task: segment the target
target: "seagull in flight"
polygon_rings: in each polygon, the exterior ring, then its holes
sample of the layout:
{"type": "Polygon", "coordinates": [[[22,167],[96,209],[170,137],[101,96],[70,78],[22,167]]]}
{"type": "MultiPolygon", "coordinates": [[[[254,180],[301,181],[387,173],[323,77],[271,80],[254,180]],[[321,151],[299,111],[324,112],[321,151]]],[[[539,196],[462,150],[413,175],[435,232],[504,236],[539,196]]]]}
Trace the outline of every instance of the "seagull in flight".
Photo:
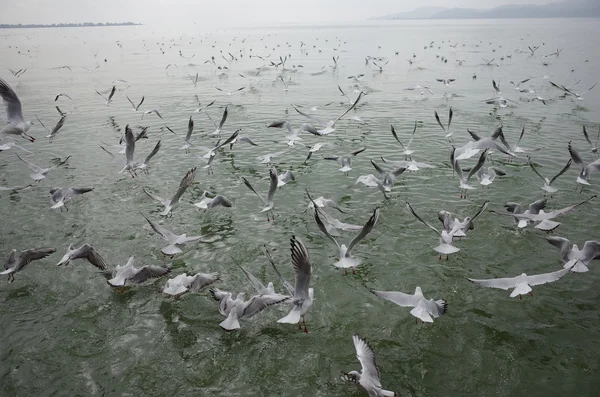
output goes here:
{"type": "MultiPolygon", "coordinates": [[[[220,122],[218,126],[213,122],[213,123],[215,127],[215,131],[211,133],[212,136],[216,136],[220,135],[221,132],[224,124],[228,116],[228,106],[226,106],[223,112],[223,114],[220,122]]],[[[209,115],[206,113],[209,118],[212,122],[212,120],[209,115]]]]}
{"type": "Polygon", "coordinates": [[[474,279],[468,278],[469,281],[486,287],[502,289],[504,290],[513,289],[513,290],[509,296],[513,298],[517,296],[522,300],[522,295],[529,294],[533,296],[531,287],[534,286],[554,282],[558,280],[570,271],[569,269],[564,269],[558,271],[530,276],[525,273],[515,277],[509,278],[481,279],[474,279]]]}
{"type": "Polygon", "coordinates": [[[68,156],[63,160],[59,162],[55,165],[48,168],[42,168],[22,158],[17,154],[15,154],[20,160],[26,164],[33,173],[29,175],[34,181],[38,182],[45,178],[50,171],[55,169],[65,164],[71,156],[68,156]]]}
{"type": "Polygon", "coordinates": [[[449,112],[447,128],[441,123],[440,118],[437,112],[437,111],[434,110],[434,115],[438,124],[439,124],[442,129],[446,135],[444,136],[450,141],[452,140],[451,136],[453,135],[453,132],[450,132],[450,128],[453,115],[453,111],[451,107],[450,106],[449,111],[449,112]]]}
{"type": "Polygon", "coordinates": [[[450,84],[451,83],[455,81],[455,79],[436,79],[437,82],[440,82],[444,84],[444,86],[449,86],[450,84]]]}
{"type": "Polygon", "coordinates": [[[138,111],[140,106],[143,104],[145,97],[144,95],[138,104],[139,105],[135,105],[133,101],[126,95],[126,97],[130,103],[132,107],[132,111],[136,112],[138,111]]]}
{"type": "Polygon", "coordinates": [[[460,229],[454,228],[449,232],[444,229],[441,232],[437,229],[425,221],[415,212],[410,203],[406,202],[408,208],[411,214],[418,220],[438,235],[440,244],[433,249],[439,253],[438,260],[442,260],[442,255],[446,255],[446,260],[448,260],[448,256],[461,250],[453,245],[452,244],[453,238],[455,234],[459,232],[460,229]]]}
{"type": "Polygon", "coordinates": [[[393,136],[396,140],[402,147],[403,151],[403,152],[399,153],[405,155],[405,160],[408,160],[415,151],[414,150],[410,150],[410,146],[413,140],[417,127],[417,121],[415,121],[415,123],[414,128],[409,141],[407,145],[405,146],[399,139],[393,125],[391,125],[391,131],[393,136]]]}
{"type": "Polygon", "coordinates": [[[62,115],[61,117],[51,132],[41,121],[36,115],[36,117],[41,126],[49,132],[49,135],[48,135],[44,137],[49,138],[49,143],[52,143],[53,138],[56,136],[59,131],[63,126],[66,119],[66,115],[62,115]]]}
{"type": "Polygon", "coordinates": [[[144,188],[143,190],[149,197],[165,206],[165,209],[159,214],[163,216],[167,216],[171,211],[174,208],[179,204],[180,199],[187,189],[189,187],[194,183],[196,172],[196,166],[188,171],[182,179],[179,186],[178,190],[170,200],[166,200],[159,196],[153,194],[149,192],[144,188]]]}
{"type": "Polygon", "coordinates": [[[544,185],[540,188],[551,195],[559,190],[559,189],[552,186],[552,184],[554,181],[568,170],[572,163],[572,159],[570,159],[562,170],[551,179],[549,179],[541,175],[531,160],[531,159],[528,155],[528,163],[529,165],[535,173],[537,175],[544,181],[544,185]]]}
{"type": "Polygon", "coordinates": [[[568,239],[561,237],[548,237],[547,241],[555,247],[560,249],[560,253],[562,258],[565,263],[563,267],[573,272],[577,272],[581,273],[589,271],[588,267],[591,261],[600,259],[600,241],[586,241],[580,251],[576,244],[571,245],[570,241],[568,239]]]}
{"type": "Polygon", "coordinates": [[[413,295],[401,292],[391,291],[372,291],[375,295],[381,298],[392,302],[403,307],[414,307],[409,313],[415,317],[415,322],[418,323],[418,318],[423,322],[433,323],[433,319],[439,317],[447,312],[448,303],[444,300],[440,300],[426,299],[423,294],[421,288],[417,286],[413,295]]]}
{"type": "Polygon", "coordinates": [[[79,195],[90,192],[94,190],[93,188],[82,188],[70,187],[65,189],[61,188],[54,188],[50,190],[51,198],[54,205],[51,206],[52,209],[60,208],[64,207],[68,212],[68,207],[65,205],[72,200],[74,196],[79,195]]]}
{"type": "Polygon", "coordinates": [[[27,265],[33,261],[42,259],[57,251],[55,248],[36,248],[30,249],[21,252],[18,258],[16,256],[17,252],[14,248],[10,254],[4,265],[4,271],[0,272],[0,275],[8,275],[9,282],[13,282],[15,274],[23,270],[27,265]]]}
{"type": "Polygon", "coordinates": [[[152,221],[148,218],[142,214],[142,215],[146,220],[149,224],[153,231],[163,238],[169,245],[160,249],[162,253],[167,256],[173,256],[182,252],[182,250],[177,246],[183,245],[201,240],[202,236],[193,236],[189,237],[185,234],[177,235],[155,222],[152,221]]]}
{"type": "Polygon", "coordinates": [[[569,142],[568,147],[569,152],[572,160],[575,165],[579,166],[581,170],[576,180],[577,184],[582,185],[582,191],[584,185],[590,185],[589,180],[591,172],[600,171],[600,159],[596,160],[591,163],[586,165],[583,161],[579,152],[572,144],[573,143],[569,142]]]}
{"type": "Polygon", "coordinates": [[[598,155],[598,145],[600,138],[600,125],[598,129],[598,134],[594,143],[593,144],[589,137],[587,131],[585,124],[583,127],[583,131],[584,137],[589,144],[591,148],[592,153],[594,153],[597,157],[598,155]]]}
{"type": "Polygon", "coordinates": [[[78,248],[74,249],[72,244],[70,244],[65,255],[62,258],[56,266],[68,265],[72,261],[79,259],[84,259],[94,266],[102,270],[106,270],[106,264],[104,260],[94,248],[90,245],[86,243],[82,245],[78,248]]]}
{"type": "Polygon", "coordinates": [[[63,96],[71,100],[73,99],[68,95],[63,93],[58,93],[60,94],[57,94],[54,101],[56,102],[59,98],[63,96]]]}
{"type": "Polygon", "coordinates": [[[97,90],[96,89],[96,93],[106,100],[106,105],[107,105],[111,103],[116,90],[116,85],[113,85],[113,86],[109,94],[108,98],[106,97],[97,90]]]}
{"type": "Polygon", "coordinates": [[[295,106],[292,107],[300,114],[322,127],[321,129],[317,130],[317,135],[327,135],[335,131],[335,124],[341,119],[349,112],[356,107],[362,96],[364,92],[360,92],[356,100],[344,113],[334,120],[332,120],[325,122],[319,119],[314,116],[304,113],[295,106]]]}
{"type": "Polygon", "coordinates": [[[0,129],[0,136],[7,135],[18,135],[34,143],[35,138],[27,134],[30,128],[33,123],[30,121],[25,121],[23,118],[21,103],[17,95],[11,87],[2,79],[0,79],[0,97],[2,97],[6,109],[7,119],[7,125],[0,129]]]}
{"type": "Polygon", "coordinates": [[[185,272],[175,277],[168,280],[163,290],[164,294],[176,297],[179,297],[188,292],[196,293],[202,290],[202,289],[219,281],[219,273],[199,273],[188,276],[185,272]]]}
{"type": "Polygon", "coordinates": [[[160,278],[170,273],[171,269],[169,268],[158,266],[149,266],[135,267],[134,257],[132,255],[124,266],[117,265],[110,274],[111,278],[107,282],[112,287],[122,287],[134,284],[139,284],[144,282],[151,278],[160,278]]]}
{"type": "Polygon", "coordinates": [[[348,173],[352,169],[351,165],[352,161],[352,158],[365,151],[367,147],[363,147],[346,155],[338,156],[327,156],[323,158],[326,160],[330,160],[337,161],[341,165],[340,172],[348,173]]]}
{"type": "MultiPolygon", "coordinates": [[[[277,172],[275,168],[271,168],[269,171],[269,177],[270,181],[269,188],[266,199],[261,195],[259,194],[245,177],[241,177],[245,185],[262,200],[264,204],[264,208],[260,211],[261,213],[265,212],[272,211],[275,205],[273,199],[275,193],[279,182],[277,172]]],[[[267,221],[269,221],[269,217],[267,212],[267,221]]]]}

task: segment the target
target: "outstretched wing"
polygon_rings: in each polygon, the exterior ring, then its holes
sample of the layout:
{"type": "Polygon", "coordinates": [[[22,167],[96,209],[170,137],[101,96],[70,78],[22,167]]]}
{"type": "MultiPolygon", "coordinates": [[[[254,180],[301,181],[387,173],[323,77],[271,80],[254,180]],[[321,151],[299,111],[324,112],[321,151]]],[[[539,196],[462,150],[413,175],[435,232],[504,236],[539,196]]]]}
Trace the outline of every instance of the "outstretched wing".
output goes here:
{"type": "Polygon", "coordinates": [[[2,79],[0,79],[0,95],[4,101],[6,108],[7,115],[7,119],[9,123],[17,124],[23,122],[21,103],[17,95],[11,87],[2,79]]]}
{"type": "Polygon", "coordinates": [[[361,365],[361,378],[367,378],[369,383],[374,383],[374,386],[380,388],[381,386],[379,379],[380,375],[378,368],[375,361],[375,357],[372,349],[365,340],[364,340],[358,335],[353,335],[353,340],[356,351],[356,355],[361,365]]]}
{"type": "Polygon", "coordinates": [[[379,216],[379,208],[375,208],[372,215],[369,219],[365,224],[358,235],[352,240],[348,247],[347,252],[349,253],[354,246],[368,235],[372,230],[376,224],[379,216]]]}
{"type": "Polygon", "coordinates": [[[290,239],[291,255],[292,265],[295,275],[295,290],[294,297],[301,299],[309,299],[309,288],[311,276],[311,265],[309,259],[308,251],[302,241],[295,236],[290,239]]]}
{"type": "Polygon", "coordinates": [[[194,183],[196,172],[196,166],[195,168],[190,169],[182,179],[180,183],[179,187],[177,191],[171,200],[171,205],[179,201],[179,200],[189,186],[190,186],[194,183]]]}
{"type": "Polygon", "coordinates": [[[143,266],[135,275],[128,280],[129,283],[136,284],[142,283],[146,281],[151,278],[158,278],[170,273],[171,269],[159,266],[143,266]]]}
{"type": "Polygon", "coordinates": [[[418,220],[432,230],[441,237],[441,233],[434,227],[426,222],[416,213],[412,207],[409,202],[406,202],[408,208],[412,215],[418,220]]]}
{"type": "Polygon", "coordinates": [[[160,150],[161,144],[161,140],[159,140],[149,155],[145,158],[144,163],[144,164],[148,164],[149,160],[155,155],[156,155],[159,150],[160,150]]]}

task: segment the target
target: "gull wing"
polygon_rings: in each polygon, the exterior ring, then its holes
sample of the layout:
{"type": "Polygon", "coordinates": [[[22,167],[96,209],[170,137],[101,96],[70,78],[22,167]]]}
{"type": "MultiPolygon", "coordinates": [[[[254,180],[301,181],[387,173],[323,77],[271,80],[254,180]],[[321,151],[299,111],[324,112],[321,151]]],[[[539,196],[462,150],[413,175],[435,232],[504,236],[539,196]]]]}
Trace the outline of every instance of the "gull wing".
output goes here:
{"type": "Polygon", "coordinates": [[[144,95],[137,106],[135,106],[135,107],[136,112],[143,103],[145,99],[145,97],[144,95]]]}
{"type": "Polygon", "coordinates": [[[284,302],[290,298],[289,296],[278,294],[269,294],[263,295],[253,296],[249,301],[245,303],[242,314],[242,317],[248,318],[253,316],[261,312],[270,306],[278,304],[284,302]]]}
{"type": "Polygon", "coordinates": [[[363,92],[361,91],[358,96],[354,103],[341,115],[336,119],[335,118],[334,124],[342,118],[349,112],[356,107],[356,106],[360,100],[363,94],[363,92]]]}
{"type": "Polygon", "coordinates": [[[467,181],[482,168],[486,160],[487,153],[487,149],[485,149],[480,156],[480,157],[476,165],[472,168],[467,176],[466,181],[467,181]]]}
{"type": "Polygon", "coordinates": [[[69,260],[80,259],[86,259],[90,263],[101,270],[106,270],[106,264],[104,260],[94,248],[88,244],[84,244],[72,253],[69,260]]]}
{"type": "Polygon", "coordinates": [[[366,147],[363,147],[359,149],[348,154],[354,156],[355,156],[365,151],[366,149],[366,147]]]}
{"type": "Polygon", "coordinates": [[[291,106],[301,115],[302,115],[312,121],[324,127],[328,126],[327,125],[326,123],[319,119],[314,116],[304,113],[298,109],[293,105],[291,106]]]}
{"type": "Polygon", "coordinates": [[[547,199],[545,197],[534,202],[529,205],[528,209],[531,214],[538,214],[541,210],[545,208],[547,203],[547,199]]]}
{"type": "Polygon", "coordinates": [[[159,140],[151,152],[145,159],[143,163],[146,164],[148,164],[149,160],[155,155],[156,155],[159,150],[161,146],[161,140],[159,140]]]}
{"type": "Polygon", "coordinates": [[[42,170],[42,168],[22,158],[16,153],[14,154],[23,162],[27,164],[31,171],[35,172],[36,173],[40,173],[42,170]]]}
{"type": "MultiPolygon", "coordinates": [[[[406,152],[407,148],[404,145],[399,139],[397,135],[393,125],[391,125],[391,131],[393,136],[402,147],[404,151],[405,150],[406,152]]],[[[412,138],[411,136],[411,140],[412,142],[412,138]]],[[[414,131],[413,134],[414,136],[414,131]]]]}
{"type": "Polygon", "coordinates": [[[266,291],[266,287],[265,286],[261,281],[249,272],[242,267],[238,262],[234,260],[234,262],[244,273],[246,277],[258,294],[262,294],[266,291]]]}
{"type": "Polygon", "coordinates": [[[221,120],[219,124],[219,130],[222,129],[223,126],[226,121],[226,120],[228,116],[228,106],[226,106],[223,113],[221,120]]]}
{"type": "Polygon", "coordinates": [[[216,282],[220,279],[218,273],[207,273],[209,274],[201,273],[197,273],[193,278],[193,280],[188,289],[192,292],[197,292],[210,285],[216,282]]]}
{"type": "Polygon", "coordinates": [[[569,268],[553,272],[529,276],[526,276],[527,283],[531,286],[544,284],[556,281],[566,274],[571,270],[569,268]]]}
{"type": "Polygon", "coordinates": [[[267,202],[272,202],[273,200],[274,195],[277,189],[278,183],[278,178],[276,169],[274,167],[270,169],[269,173],[270,183],[268,192],[267,197],[267,202]]]}
{"type": "Polygon", "coordinates": [[[374,294],[379,297],[392,302],[400,306],[405,307],[414,307],[418,305],[419,299],[417,296],[400,292],[392,291],[373,291],[374,294]]]}
{"type": "Polygon", "coordinates": [[[361,379],[365,379],[368,383],[372,383],[376,387],[380,388],[381,386],[379,379],[380,375],[375,359],[374,353],[372,349],[364,339],[361,339],[359,335],[353,335],[353,341],[356,352],[356,356],[361,366],[361,379]]]}
{"type": "Polygon", "coordinates": [[[590,261],[596,259],[600,259],[600,242],[598,241],[586,241],[581,251],[582,252],[584,257],[583,260],[586,261],[590,261]]]}
{"type": "Polygon", "coordinates": [[[128,279],[128,282],[135,284],[139,284],[144,282],[151,278],[158,278],[170,273],[171,269],[159,266],[143,266],[134,276],[128,279]]]}
{"type": "Polygon", "coordinates": [[[114,84],[113,86],[110,93],[108,97],[108,100],[106,101],[110,102],[116,91],[116,87],[114,84]]]}
{"type": "Polygon", "coordinates": [[[290,296],[294,296],[294,287],[286,280],[283,277],[278,270],[268,250],[265,245],[263,245],[264,249],[265,255],[275,271],[282,283],[284,287],[290,296]]]}
{"type": "Polygon", "coordinates": [[[447,132],[446,129],[443,124],[442,124],[438,114],[437,111],[434,110],[434,115],[437,122],[443,130],[445,134],[447,132]]]}
{"type": "Polygon", "coordinates": [[[214,150],[218,150],[220,148],[229,144],[235,140],[238,136],[241,129],[238,129],[226,140],[224,142],[217,145],[216,145],[214,150]]]}
{"type": "Polygon", "coordinates": [[[376,224],[379,216],[379,208],[375,208],[371,217],[365,224],[358,235],[351,241],[346,252],[349,253],[354,246],[368,235],[372,230],[376,224]]]}
{"type": "Polygon", "coordinates": [[[36,249],[31,249],[21,252],[18,261],[18,265],[14,266],[17,270],[23,268],[28,264],[33,261],[42,259],[46,257],[55,252],[56,252],[56,248],[34,248],[36,249]]]}
{"type": "Polygon", "coordinates": [[[311,265],[309,259],[308,251],[302,241],[295,236],[290,239],[291,255],[292,265],[295,275],[295,290],[294,297],[306,300],[310,299],[309,294],[309,288],[311,276],[311,265]]]}
{"type": "Polygon", "coordinates": [[[379,166],[379,165],[372,160],[370,160],[370,161],[373,166],[377,171],[378,172],[383,175],[384,174],[387,172],[379,166]]]}
{"type": "Polygon", "coordinates": [[[517,283],[517,276],[512,278],[506,278],[484,279],[474,279],[468,278],[468,280],[474,283],[488,287],[493,288],[497,288],[507,290],[516,287],[517,283]]]}
{"type": "Polygon", "coordinates": [[[471,218],[471,221],[475,220],[475,219],[485,211],[489,203],[489,200],[486,200],[482,205],[475,215],[471,218]]]}
{"type": "Polygon", "coordinates": [[[4,105],[6,106],[7,119],[9,123],[16,124],[20,123],[24,121],[22,114],[22,110],[21,103],[17,95],[13,89],[2,79],[0,79],[0,95],[4,101],[4,105]]]}
{"type": "Polygon", "coordinates": [[[417,214],[412,207],[409,202],[406,202],[408,208],[412,215],[418,220],[432,230],[441,237],[441,233],[434,227],[426,222],[418,215],[417,214]]]}
{"type": "Polygon", "coordinates": [[[138,110],[137,109],[135,105],[132,100],[127,96],[129,95],[126,95],[127,100],[129,101],[131,105],[134,110],[138,110]]]}
{"type": "Polygon", "coordinates": [[[169,203],[172,205],[175,203],[177,203],[188,187],[194,183],[196,171],[196,166],[195,168],[190,169],[182,179],[180,183],[179,187],[177,191],[169,203]]]}
{"type": "Polygon", "coordinates": [[[126,146],[125,155],[126,153],[126,159],[127,163],[133,163],[134,159],[135,141],[135,139],[132,131],[128,124],[127,126],[126,124],[125,132],[126,146]]]}
{"type": "MultiPolygon", "coordinates": [[[[528,163],[531,168],[545,183],[549,183],[549,181],[539,173],[531,160],[532,159],[528,156],[527,155],[528,163]]],[[[570,166],[570,163],[569,164],[570,166]]]]}
{"type": "Polygon", "coordinates": [[[154,232],[155,232],[165,239],[165,240],[171,244],[175,241],[176,241],[178,236],[177,236],[173,233],[160,225],[152,221],[148,218],[142,214],[142,215],[146,220],[149,224],[154,232]]]}
{"type": "Polygon", "coordinates": [[[192,118],[192,116],[189,117],[188,125],[188,129],[187,134],[185,139],[188,143],[191,139],[191,137],[193,132],[194,126],[194,122],[192,118]]]}
{"type": "Polygon", "coordinates": [[[264,202],[265,202],[264,198],[259,194],[245,177],[242,177],[242,179],[245,185],[253,192],[264,202]]]}
{"type": "Polygon", "coordinates": [[[568,254],[571,250],[571,245],[569,240],[565,238],[556,236],[551,236],[553,237],[547,237],[547,242],[559,249],[562,257],[564,258],[562,259],[568,260],[568,254]]]}
{"type": "Polygon", "coordinates": [[[58,132],[63,126],[66,118],[66,114],[65,116],[62,116],[61,118],[55,126],[48,137],[52,139],[58,132]]]}
{"type": "Polygon", "coordinates": [[[337,241],[333,238],[320,218],[319,214],[319,210],[318,207],[310,195],[310,194],[307,189],[306,192],[314,207],[314,218],[317,225],[320,231],[331,241],[339,248],[340,246],[337,241]]]}
{"type": "Polygon", "coordinates": [[[556,175],[551,179],[549,183],[550,185],[559,177],[567,171],[572,163],[572,159],[569,159],[569,160],[563,169],[556,175]]]}
{"type": "MultiPolygon", "coordinates": [[[[449,131],[451,124],[453,116],[453,112],[452,107],[450,107],[449,112],[448,124],[447,129],[449,131]]],[[[453,81],[455,80],[451,80],[449,81],[453,81]]]]}
{"type": "Polygon", "coordinates": [[[592,200],[597,196],[595,195],[594,195],[589,198],[581,202],[574,205],[569,206],[562,209],[552,211],[548,213],[548,217],[549,216],[553,218],[567,213],[579,206],[588,202],[592,200]]]}

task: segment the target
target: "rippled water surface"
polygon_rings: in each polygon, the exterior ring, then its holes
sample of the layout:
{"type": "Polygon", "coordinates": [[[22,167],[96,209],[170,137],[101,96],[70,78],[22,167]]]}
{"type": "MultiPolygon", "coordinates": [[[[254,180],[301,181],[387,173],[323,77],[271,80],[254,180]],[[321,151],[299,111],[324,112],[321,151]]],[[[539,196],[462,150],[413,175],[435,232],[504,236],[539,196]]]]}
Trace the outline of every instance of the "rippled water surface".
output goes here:
{"type": "MultiPolygon", "coordinates": [[[[17,91],[37,142],[20,142],[32,154],[21,154],[41,166],[71,154],[67,166],[51,171],[46,179],[19,193],[1,192],[2,254],[39,246],[55,246],[59,252],[19,272],[14,283],[0,284],[0,394],[4,396],[359,396],[361,392],[340,380],[340,372],[359,368],[350,336],[355,332],[368,339],[375,351],[384,387],[406,396],[544,396],[595,395],[598,385],[600,330],[597,287],[600,277],[594,264],[586,274],[569,274],[556,283],[535,287],[533,298],[510,299],[507,291],[486,289],[468,282],[466,278],[506,277],[558,270],[562,264],[557,250],[545,242],[545,235],[531,228],[517,232],[510,218],[485,212],[467,238],[456,243],[462,250],[441,263],[432,249],[438,238],[404,210],[406,200],[428,221],[438,227],[437,212],[443,209],[464,217],[475,212],[485,199],[498,212],[506,200],[527,204],[542,197],[541,182],[521,156],[510,163],[496,152],[493,163],[508,173],[487,189],[478,186],[465,201],[459,198],[458,181],[449,167],[450,145],[433,117],[435,109],[445,121],[452,106],[454,142],[459,147],[470,140],[466,128],[488,136],[500,123],[512,145],[525,125],[525,134],[519,146],[544,149],[530,153],[543,175],[552,176],[570,159],[566,144],[571,139],[588,162],[594,158],[581,132],[584,124],[595,138],[599,127],[600,87],[586,94],[583,101],[560,99],[550,80],[583,92],[596,81],[600,55],[595,37],[600,34],[598,20],[524,20],[508,21],[379,22],[353,26],[317,26],[243,29],[209,32],[171,27],[167,34],[147,26],[115,28],[0,30],[1,76],[17,91]],[[87,242],[95,246],[111,266],[125,263],[132,254],[139,264],[173,265],[173,273],[220,271],[220,289],[252,293],[234,258],[265,282],[277,279],[260,250],[266,243],[286,277],[292,278],[288,246],[292,233],[304,239],[310,251],[316,300],[307,317],[309,334],[276,322],[289,309],[275,307],[242,324],[240,331],[226,334],[217,325],[222,319],[208,291],[174,300],[161,295],[164,278],[117,294],[91,265],[78,261],[65,268],[55,266],[68,245],[87,242]],[[293,110],[292,103],[325,119],[339,116],[349,105],[337,84],[354,100],[359,90],[368,93],[329,137],[302,136],[301,144],[333,143],[303,165],[308,149],[298,144],[274,160],[279,172],[292,168],[297,180],[276,192],[276,220],[267,223],[258,200],[240,181],[245,175],[261,193],[268,189],[268,169],[257,156],[287,150],[284,131],[265,127],[272,121],[288,118],[296,127],[307,120],[293,110]],[[352,252],[364,262],[352,276],[333,268],[338,249],[321,235],[306,208],[305,190],[337,200],[349,212],[340,219],[362,225],[376,206],[382,209],[376,229],[352,252]],[[368,159],[401,158],[400,147],[389,132],[392,123],[405,144],[417,119],[419,127],[412,143],[414,159],[434,164],[437,168],[401,175],[387,202],[378,191],[355,183],[358,176],[374,172],[368,159]],[[207,112],[217,122],[225,105],[230,105],[223,137],[240,128],[260,146],[240,145],[221,151],[209,176],[195,147],[189,155],[180,150],[190,114],[195,119],[195,144],[210,146],[217,141],[205,135],[215,129],[205,113],[196,113],[196,94],[203,105],[216,100],[207,112]],[[449,312],[432,324],[416,325],[408,310],[372,296],[368,288],[411,292],[420,285],[427,297],[448,300],[449,312]],[[99,146],[115,152],[125,125],[149,127],[149,139],[137,142],[136,157],[144,158],[161,138],[162,146],[147,175],[118,174],[124,164],[120,154],[114,161],[99,146]],[[191,245],[172,261],[161,256],[162,241],[148,229],[140,211],[178,233],[201,234],[210,242],[191,245]],[[141,189],[167,196],[173,194],[186,170],[198,166],[197,178],[169,219],[160,219],[160,208],[141,189]],[[94,192],[77,198],[66,213],[52,210],[48,191],[55,186],[94,186],[94,192]],[[203,213],[192,206],[205,190],[234,199],[235,207],[203,213]],[[364,147],[366,151],[356,157],[351,173],[344,177],[336,163],[320,159],[364,147]],[[516,102],[504,110],[482,103],[493,95],[492,79],[499,80],[504,95],[516,102]],[[60,118],[55,105],[68,114],[64,127],[51,145],[35,115],[50,129],[60,118]],[[132,112],[125,95],[136,101],[145,96],[141,110],[158,108],[164,119],[132,112]],[[509,82],[527,78],[537,94],[515,92],[509,82]],[[286,93],[278,70],[267,65],[286,56],[286,93]],[[119,78],[113,102],[107,107],[94,90],[106,93],[119,78]],[[383,71],[365,63],[365,56],[385,57],[383,71]],[[415,84],[431,87],[433,94],[404,90],[415,84]],[[5,69],[28,69],[18,80],[5,69]],[[448,87],[435,81],[436,77],[457,79],[448,87]],[[221,56],[230,52],[239,58],[229,64],[221,56]],[[528,100],[538,95],[548,99],[547,105],[528,100]],[[500,66],[484,66],[482,58],[493,59],[500,66]],[[212,55],[224,71],[206,62],[212,55]],[[358,84],[346,77],[365,74],[358,84]],[[73,97],[53,102],[57,93],[73,97]],[[332,56],[339,56],[339,66],[333,70],[332,56]],[[532,57],[527,46],[541,46],[532,57]],[[565,48],[559,57],[547,56],[558,49],[565,48]],[[196,88],[188,76],[199,74],[196,88]],[[246,87],[230,96],[225,92],[246,87]]],[[[600,237],[600,208],[597,200],[561,218],[562,224],[555,233],[579,244],[600,237]]],[[[597,177],[581,194],[575,191],[576,166],[555,182],[560,191],[548,202],[550,210],[572,204],[598,192],[597,177]]],[[[0,186],[29,184],[28,170],[11,149],[0,153],[0,186]]]]}

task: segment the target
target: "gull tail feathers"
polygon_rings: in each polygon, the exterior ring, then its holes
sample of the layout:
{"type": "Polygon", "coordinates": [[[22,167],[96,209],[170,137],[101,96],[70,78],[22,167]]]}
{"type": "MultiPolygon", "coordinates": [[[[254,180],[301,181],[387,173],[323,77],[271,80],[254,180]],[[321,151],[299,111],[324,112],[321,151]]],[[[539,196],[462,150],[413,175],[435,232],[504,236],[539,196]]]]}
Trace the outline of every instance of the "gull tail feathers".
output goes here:
{"type": "Polygon", "coordinates": [[[301,309],[299,306],[295,306],[290,312],[288,315],[278,320],[277,322],[280,323],[295,324],[300,322],[301,318],[301,309]]]}
{"type": "Polygon", "coordinates": [[[414,307],[410,312],[412,315],[420,319],[424,322],[426,322],[433,323],[433,319],[426,309],[422,307],[414,307]]]}
{"type": "Polygon", "coordinates": [[[524,295],[532,291],[532,289],[529,285],[525,284],[521,284],[516,286],[514,290],[511,292],[510,297],[513,298],[519,295],[524,295]]]}
{"type": "Polygon", "coordinates": [[[240,328],[240,325],[238,320],[237,311],[235,307],[234,306],[229,313],[228,317],[219,324],[220,327],[227,331],[232,331],[240,328]]]}

